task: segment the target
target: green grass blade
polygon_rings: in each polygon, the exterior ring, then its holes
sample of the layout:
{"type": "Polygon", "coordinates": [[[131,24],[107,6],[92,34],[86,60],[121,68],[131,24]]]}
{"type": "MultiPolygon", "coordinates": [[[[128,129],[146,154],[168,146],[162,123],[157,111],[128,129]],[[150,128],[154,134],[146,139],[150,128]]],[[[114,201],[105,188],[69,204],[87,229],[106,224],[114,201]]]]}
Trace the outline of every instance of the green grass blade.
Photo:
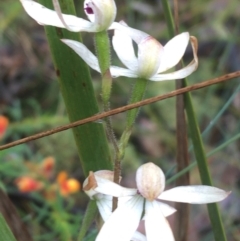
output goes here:
{"type": "Polygon", "coordinates": [[[0,214],[0,240],[5,241],[16,241],[16,240],[13,234],[7,224],[2,214],[0,214]]]}
{"type": "MultiPolygon", "coordinates": [[[[189,126],[190,133],[193,145],[194,151],[198,166],[202,183],[205,185],[212,185],[212,182],[207,163],[206,155],[204,150],[202,141],[194,110],[192,102],[190,93],[184,94],[185,105],[185,109],[187,114],[189,126]]],[[[208,211],[213,231],[215,238],[215,240],[220,241],[226,241],[226,236],[223,227],[217,204],[208,204],[208,211]]],[[[164,12],[166,19],[167,23],[170,37],[174,37],[174,26],[172,14],[170,10],[169,3],[167,0],[162,0],[164,12]]],[[[187,86],[187,82],[188,81],[184,80],[184,85],[183,87],[187,86]]]]}

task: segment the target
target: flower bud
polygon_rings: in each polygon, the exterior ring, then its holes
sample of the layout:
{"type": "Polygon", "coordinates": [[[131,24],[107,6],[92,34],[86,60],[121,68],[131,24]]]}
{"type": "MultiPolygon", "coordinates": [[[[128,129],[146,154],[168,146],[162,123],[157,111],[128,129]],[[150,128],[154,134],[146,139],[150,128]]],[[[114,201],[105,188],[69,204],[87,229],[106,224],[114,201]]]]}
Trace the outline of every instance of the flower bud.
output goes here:
{"type": "Polygon", "coordinates": [[[139,193],[145,198],[150,201],[152,201],[158,197],[164,189],[165,185],[165,178],[164,174],[160,168],[154,164],[150,162],[143,165],[139,167],[136,173],[136,182],[139,193]]]}

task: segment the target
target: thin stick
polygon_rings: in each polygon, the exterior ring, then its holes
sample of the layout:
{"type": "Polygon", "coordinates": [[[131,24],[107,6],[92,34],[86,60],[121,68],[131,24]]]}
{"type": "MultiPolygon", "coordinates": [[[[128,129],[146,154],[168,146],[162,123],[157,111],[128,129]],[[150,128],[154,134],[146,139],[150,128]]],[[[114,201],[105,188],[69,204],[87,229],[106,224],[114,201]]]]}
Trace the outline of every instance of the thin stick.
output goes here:
{"type": "Polygon", "coordinates": [[[0,146],[0,150],[2,150],[18,145],[47,136],[63,131],[88,123],[98,121],[96,120],[102,119],[106,117],[118,114],[126,111],[153,103],[159,101],[179,95],[187,92],[192,91],[199,89],[226,81],[230,79],[235,78],[240,76],[240,71],[236,71],[236,72],[231,73],[209,80],[196,84],[172,91],[166,94],[154,97],[141,101],[121,107],[105,112],[96,115],[65,125],[55,128],[51,130],[45,131],[28,137],[12,142],[5,145],[0,146]]]}
{"type": "MultiPolygon", "coordinates": [[[[176,133],[177,149],[176,155],[177,169],[178,173],[189,165],[188,145],[187,130],[187,125],[185,113],[185,108],[184,95],[178,95],[176,98],[176,125],[177,129],[176,133]]],[[[178,237],[179,241],[188,241],[189,217],[190,209],[188,203],[180,203],[176,202],[175,206],[178,211],[176,214],[175,225],[175,237],[178,237]]],[[[178,0],[174,0],[174,11],[175,33],[176,35],[179,34],[179,9],[178,0]]],[[[188,172],[176,180],[176,186],[181,186],[190,185],[190,176],[188,172]]],[[[182,79],[180,80],[176,80],[176,89],[182,88],[186,86],[186,80],[182,79]]],[[[183,60],[178,65],[179,69],[183,67],[183,60]]]]}

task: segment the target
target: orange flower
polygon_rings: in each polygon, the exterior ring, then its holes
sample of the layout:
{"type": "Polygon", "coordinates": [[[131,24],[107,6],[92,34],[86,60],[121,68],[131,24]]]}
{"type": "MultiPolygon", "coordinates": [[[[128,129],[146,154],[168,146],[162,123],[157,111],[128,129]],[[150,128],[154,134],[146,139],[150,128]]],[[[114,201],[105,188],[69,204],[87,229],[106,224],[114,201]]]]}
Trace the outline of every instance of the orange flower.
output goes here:
{"type": "Polygon", "coordinates": [[[50,156],[46,158],[42,161],[41,165],[42,173],[45,178],[50,178],[53,172],[55,164],[55,159],[52,157],[50,156]]]}
{"type": "Polygon", "coordinates": [[[0,116],[0,140],[4,135],[5,133],[9,123],[8,119],[4,116],[0,116]]]}
{"type": "Polygon", "coordinates": [[[20,191],[25,193],[29,192],[38,191],[38,190],[42,189],[43,185],[43,183],[34,179],[34,178],[29,177],[25,176],[24,176],[22,177],[21,177],[15,180],[15,182],[17,186],[20,191]]]}
{"type": "Polygon", "coordinates": [[[81,185],[76,179],[72,178],[68,179],[68,176],[66,172],[65,171],[61,171],[58,175],[57,177],[57,181],[59,185],[60,193],[63,196],[68,196],[70,194],[75,193],[80,190],[81,185]]]}

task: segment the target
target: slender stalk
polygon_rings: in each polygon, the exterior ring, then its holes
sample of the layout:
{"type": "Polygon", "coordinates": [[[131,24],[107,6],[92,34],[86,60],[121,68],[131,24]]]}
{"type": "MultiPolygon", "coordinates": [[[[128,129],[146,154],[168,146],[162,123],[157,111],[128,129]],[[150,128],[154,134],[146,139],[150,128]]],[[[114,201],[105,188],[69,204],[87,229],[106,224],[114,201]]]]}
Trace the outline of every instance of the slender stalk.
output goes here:
{"type": "MultiPolygon", "coordinates": [[[[137,108],[166,99],[182,94],[187,92],[196,90],[212,85],[224,82],[230,79],[235,78],[240,76],[240,71],[235,71],[237,72],[230,73],[213,79],[202,82],[189,86],[176,90],[170,92],[166,94],[153,97],[131,104],[121,107],[105,112],[101,113],[82,119],[76,121],[69,124],[57,127],[53,129],[41,132],[34,135],[23,138],[0,146],[0,150],[8,149],[9,148],[25,143],[45,137],[53,134],[83,125],[93,122],[97,122],[102,119],[110,116],[125,112],[132,109],[137,108]]],[[[9,128],[12,129],[12,127],[9,128]]]]}
{"type": "MultiPolygon", "coordinates": [[[[118,157],[118,160],[121,160],[124,156],[125,149],[128,143],[128,141],[132,132],[132,128],[134,123],[135,123],[136,118],[139,111],[139,108],[135,108],[137,109],[133,109],[127,112],[127,120],[126,127],[121,137],[120,141],[118,157]]],[[[143,99],[146,88],[148,81],[148,80],[139,78],[141,79],[139,79],[137,80],[131,95],[130,104],[135,103],[143,99]]]]}
{"type": "MultiPolygon", "coordinates": [[[[136,119],[138,113],[140,108],[135,108],[137,109],[131,109],[131,110],[127,112],[127,120],[126,127],[120,139],[119,149],[117,153],[115,164],[114,173],[114,182],[118,183],[119,181],[120,176],[121,172],[121,160],[123,159],[125,151],[127,145],[132,132],[132,129],[136,119]]],[[[143,99],[146,88],[148,81],[148,80],[140,78],[136,82],[135,86],[134,86],[130,100],[130,104],[135,103],[142,100],[143,99]]],[[[113,212],[116,209],[118,201],[117,198],[113,198],[113,204],[112,208],[113,212]]]]}
{"type": "MultiPolygon", "coordinates": [[[[111,93],[112,83],[112,77],[110,72],[111,56],[109,38],[107,31],[103,31],[101,32],[95,33],[95,47],[98,58],[100,68],[102,76],[102,95],[103,107],[105,112],[110,110],[110,106],[109,101],[111,93]]],[[[111,119],[111,117],[107,117],[106,120],[106,129],[108,138],[110,142],[113,146],[115,153],[115,157],[118,150],[118,146],[112,126],[111,119]]]]}
{"type": "MultiPolygon", "coordinates": [[[[110,110],[110,106],[109,101],[111,93],[112,83],[112,77],[110,71],[110,47],[108,35],[106,31],[101,31],[103,32],[96,33],[95,36],[95,42],[96,50],[101,71],[102,75],[102,93],[103,107],[105,112],[110,110]]],[[[114,149],[114,181],[115,183],[119,183],[119,178],[121,174],[120,162],[119,162],[117,158],[117,154],[119,151],[118,144],[116,139],[114,133],[111,121],[111,117],[107,117],[106,120],[106,129],[108,138],[114,149]]],[[[113,198],[112,205],[112,209],[113,211],[117,208],[118,200],[117,198],[113,198]]]]}
{"type": "MultiPolygon", "coordinates": [[[[179,172],[186,168],[189,164],[188,148],[187,133],[187,126],[185,114],[184,109],[184,95],[180,95],[176,97],[176,121],[177,137],[176,135],[177,143],[177,152],[176,156],[177,166],[177,172],[179,172]]],[[[189,204],[185,203],[180,203],[176,202],[175,206],[178,211],[176,214],[175,231],[175,237],[178,237],[178,241],[188,241],[189,218],[189,214],[190,210],[189,204]]],[[[179,27],[178,4],[178,0],[174,0],[174,11],[175,33],[176,35],[179,34],[179,27]]],[[[190,178],[189,171],[176,180],[176,186],[185,186],[190,184],[190,178]]],[[[184,85],[182,78],[181,80],[176,80],[176,89],[181,89],[184,85]]],[[[180,62],[177,66],[177,68],[182,68],[184,63],[180,62]]]]}
{"type": "MultiPolygon", "coordinates": [[[[197,161],[200,174],[201,180],[204,185],[208,185],[212,186],[212,182],[211,178],[207,164],[206,155],[203,146],[203,144],[196,119],[191,97],[190,93],[186,93],[184,96],[185,109],[187,114],[189,124],[189,128],[194,149],[195,155],[197,161]]],[[[221,241],[226,241],[226,236],[223,227],[217,204],[208,204],[208,211],[212,226],[214,235],[216,240],[221,241]]],[[[172,20],[172,14],[170,10],[169,4],[167,0],[163,0],[162,2],[167,22],[170,35],[173,36],[174,32],[174,24],[172,20]]],[[[187,86],[186,78],[183,82],[183,87],[187,86]]]]}

